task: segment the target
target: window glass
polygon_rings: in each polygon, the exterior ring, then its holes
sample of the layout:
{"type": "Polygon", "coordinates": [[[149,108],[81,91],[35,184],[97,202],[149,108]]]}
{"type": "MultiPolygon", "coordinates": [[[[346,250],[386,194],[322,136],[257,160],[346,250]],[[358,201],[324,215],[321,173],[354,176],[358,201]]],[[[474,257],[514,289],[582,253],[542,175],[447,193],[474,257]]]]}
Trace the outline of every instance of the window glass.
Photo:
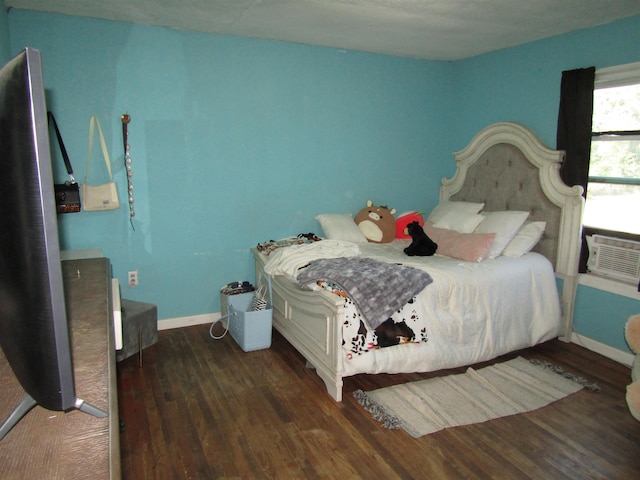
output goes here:
{"type": "Polygon", "coordinates": [[[597,88],[594,92],[594,101],[591,152],[588,186],[584,217],[585,226],[627,233],[640,234],[640,163],[640,117],[640,78],[638,83],[619,87],[597,88]],[[597,135],[596,132],[614,132],[608,135],[597,135]]]}
{"type": "Polygon", "coordinates": [[[592,139],[591,156],[589,174],[590,177],[598,177],[602,176],[613,177],[628,177],[640,179],[640,135],[637,139],[622,137],[614,141],[592,139]]]}
{"type": "Polygon", "coordinates": [[[593,119],[592,131],[597,132],[621,130],[640,130],[640,83],[637,84],[611,88],[597,88],[594,92],[593,119]]]}
{"type": "Polygon", "coordinates": [[[617,185],[590,183],[589,186],[583,221],[584,225],[607,230],[640,234],[640,215],[638,211],[640,204],[640,186],[628,185],[617,185]]]}

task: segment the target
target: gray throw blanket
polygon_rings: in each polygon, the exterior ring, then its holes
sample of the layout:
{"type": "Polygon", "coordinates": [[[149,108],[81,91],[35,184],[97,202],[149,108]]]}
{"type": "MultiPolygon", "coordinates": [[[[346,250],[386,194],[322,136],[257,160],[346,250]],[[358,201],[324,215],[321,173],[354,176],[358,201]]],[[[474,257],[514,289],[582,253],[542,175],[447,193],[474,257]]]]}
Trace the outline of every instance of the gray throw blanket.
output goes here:
{"type": "Polygon", "coordinates": [[[300,269],[296,279],[302,284],[308,284],[323,280],[331,281],[341,286],[358,308],[363,318],[372,329],[376,328],[431,283],[432,279],[430,275],[416,268],[383,262],[373,259],[357,257],[321,259],[312,261],[308,266],[300,269]]]}

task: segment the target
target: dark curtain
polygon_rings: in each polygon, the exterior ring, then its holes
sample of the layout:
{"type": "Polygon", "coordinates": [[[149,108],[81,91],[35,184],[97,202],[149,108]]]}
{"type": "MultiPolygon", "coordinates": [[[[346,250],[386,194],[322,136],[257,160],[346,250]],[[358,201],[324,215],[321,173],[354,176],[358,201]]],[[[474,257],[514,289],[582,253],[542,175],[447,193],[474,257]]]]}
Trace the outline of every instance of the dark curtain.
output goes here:
{"type": "MultiPolygon", "coordinates": [[[[568,186],[582,185],[586,196],[589,168],[591,142],[595,67],[562,72],[562,76],[557,131],[557,149],[566,151],[566,156],[560,170],[561,177],[568,186]]],[[[586,264],[588,257],[588,251],[583,233],[582,249],[579,270],[582,273],[586,272],[586,264]]]]}
{"type": "Polygon", "coordinates": [[[557,150],[566,150],[566,157],[561,167],[561,177],[567,185],[582,185],[586,191],[589,167],[592,125],[594,80],[595,76],[595,67],[562,72],[560,100],[557,131],[557,150]]]}

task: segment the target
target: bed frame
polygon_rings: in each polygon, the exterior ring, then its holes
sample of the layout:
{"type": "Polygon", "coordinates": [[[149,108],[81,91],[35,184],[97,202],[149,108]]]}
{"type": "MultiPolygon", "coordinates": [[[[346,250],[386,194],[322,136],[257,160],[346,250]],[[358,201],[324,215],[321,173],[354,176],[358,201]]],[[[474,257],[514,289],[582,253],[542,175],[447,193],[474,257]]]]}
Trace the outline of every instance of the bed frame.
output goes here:
{"type": "MultiPolygon", "coordinates": [[[[484,211],[522,210],[530,212],[529,221],[547,221],[545,234],[534,250],[546,256],[553,263],[557,278],[561,281],[562,328],[558,335],[567,342],[571,332],[581,238],[581,220],[584,201],[581,186],[567,187],[559,177],[560,164],[564,158],[564,152],[548,149],[531,130],[519,124],[503,122],[489,126],[478,133],[465,149],[454,153],[457,169],[454,177],[441,179],[440,200],[454,200],[485,203],[484,211]]],[[[342,400],[343,372],[341,340],[342,325],[338,319],[342,317],[344,299],[326,291],[309,291],[282,277],[276,276],[273,280],[273,325],[314,367],[326,385],[329,394],[337,401],[342,400]]],[[[267,258],[253,248],[257,279],[267,258]]]]}

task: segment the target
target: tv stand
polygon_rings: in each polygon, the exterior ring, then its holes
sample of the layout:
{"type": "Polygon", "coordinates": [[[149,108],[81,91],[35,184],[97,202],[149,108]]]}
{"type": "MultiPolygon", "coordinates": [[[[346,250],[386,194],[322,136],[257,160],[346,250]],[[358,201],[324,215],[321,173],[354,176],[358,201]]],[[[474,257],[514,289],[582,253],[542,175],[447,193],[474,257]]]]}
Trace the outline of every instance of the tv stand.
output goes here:
{"type": "MultiPolygon", "coordinates": [[[[38,404],[29,394],[25,394],[25,395],[6,420],[0,427],[0,440],[2,440],[9,431],[33,408],[38,404]]],[[[108,417],[108,413],[90,404],[79,398],[76,398],[74,408],[98,418],[108,417]]]]}
{"type": "Polygon", "coordinates": [[[93,416],[99,418],[107,417],[108,413],[90,404],[79,398],[76,398],[75,403],[75,408],[85,413],[93,416]]]}
{"type": "Polygon", "coordinates": [[[75,385],[77,396],[74,409],[66,413],[48,410],[36,405],[29,395],[25,395],[0,348],[0,419],[9,418],[13,423],[0,443],[0,478],[86,478],[99,479],[120,478],[119,425],[113,320],[111,304],[111,271],[109,259],[104,258],[67,260],[62,262],[74,365],[75,385]]]}

